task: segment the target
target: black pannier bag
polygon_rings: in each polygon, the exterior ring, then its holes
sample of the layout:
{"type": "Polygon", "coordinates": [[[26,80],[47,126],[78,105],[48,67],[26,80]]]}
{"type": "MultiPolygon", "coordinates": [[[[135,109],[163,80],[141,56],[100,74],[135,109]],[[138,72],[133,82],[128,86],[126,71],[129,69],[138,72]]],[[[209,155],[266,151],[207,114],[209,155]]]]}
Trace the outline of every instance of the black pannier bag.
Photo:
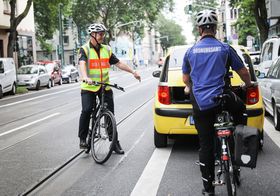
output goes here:
{"type": "Polygon", "coordinates": [[[235,151],[234,155],[236,165],[244,167],[254,168],[256,167],[258,151],[259,147],[259,133],[257,129],[257,128],[241,125],[237,125],[235,131],[234,130],[235,144],[235,151]]]}

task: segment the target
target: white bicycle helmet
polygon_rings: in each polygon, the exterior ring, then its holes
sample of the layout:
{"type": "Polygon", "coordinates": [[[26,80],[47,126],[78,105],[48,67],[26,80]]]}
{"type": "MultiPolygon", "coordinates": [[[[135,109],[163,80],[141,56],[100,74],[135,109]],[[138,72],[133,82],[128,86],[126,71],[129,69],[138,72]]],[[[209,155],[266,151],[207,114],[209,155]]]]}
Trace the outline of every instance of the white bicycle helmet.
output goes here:
{"type": "Polygon", "coordinates": [[[204,10],[202,11],[201,11],[197,14],[196,21],[197,26],[207,25],[210,24],[217,25],[218,21],[217,19],[217,15],[215,11],[211,10],[204,10]]]}
{"type": "Polygon", "coordinates": [[[107,31],[107,28],[102,24],[98,23],[95,23],[91,24],[88,28],[88,34],[91,34],[93,32],[103,32],[107,31]]]}

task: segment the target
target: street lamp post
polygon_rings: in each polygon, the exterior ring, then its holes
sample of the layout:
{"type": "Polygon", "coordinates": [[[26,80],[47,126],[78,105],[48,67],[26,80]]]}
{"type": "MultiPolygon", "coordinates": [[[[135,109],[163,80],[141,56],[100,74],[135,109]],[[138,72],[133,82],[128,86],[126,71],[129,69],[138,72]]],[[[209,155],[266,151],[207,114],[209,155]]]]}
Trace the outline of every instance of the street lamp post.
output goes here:
{"type": "Polygon", "coordinates": [[[64,59],[64,45],[63,34],[62,19],[62,11],[63,5],[61,2],[59,5],[59,46],[60,44],[59,48],[59,52],[61,59],[61,65],[63,66],[65,64],[64,59]]]}

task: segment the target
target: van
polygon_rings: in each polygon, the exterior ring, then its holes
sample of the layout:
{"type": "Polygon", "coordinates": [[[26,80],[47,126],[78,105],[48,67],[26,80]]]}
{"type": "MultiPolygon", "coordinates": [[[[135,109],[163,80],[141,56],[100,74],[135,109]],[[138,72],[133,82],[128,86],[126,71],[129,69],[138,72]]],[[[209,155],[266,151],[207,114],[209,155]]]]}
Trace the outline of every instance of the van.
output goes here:
{"type": "Polygon", "coordinates": [[[260,63],[257,67],[256,65],[255,68],[266,75],[270,67],[275,59],[279,56],[280,56],[280,38],[278,37],[274,37],[269,39],[264,42],[262,47],[260,59],[260,63]]]}
{"type": "Polygon", "coordinates": [[[3,94],[8,92],[13,95],[16,93],[16,69],[14,61],[12,58],[0,58],[0,100],[3,96],[3,94]]]}

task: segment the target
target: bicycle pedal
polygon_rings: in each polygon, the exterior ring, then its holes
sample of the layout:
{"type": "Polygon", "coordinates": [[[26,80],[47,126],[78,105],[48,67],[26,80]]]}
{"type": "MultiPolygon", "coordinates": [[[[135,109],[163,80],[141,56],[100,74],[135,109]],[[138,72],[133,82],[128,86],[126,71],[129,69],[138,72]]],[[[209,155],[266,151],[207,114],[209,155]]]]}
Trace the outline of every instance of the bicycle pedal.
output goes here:
{"type": "Polygon", "coordinates": [[[225,184],[226,183],[222,180],[215,180],[217,181],[213,181],[212,184],[214,186],[221,186],[225,184]]]}

